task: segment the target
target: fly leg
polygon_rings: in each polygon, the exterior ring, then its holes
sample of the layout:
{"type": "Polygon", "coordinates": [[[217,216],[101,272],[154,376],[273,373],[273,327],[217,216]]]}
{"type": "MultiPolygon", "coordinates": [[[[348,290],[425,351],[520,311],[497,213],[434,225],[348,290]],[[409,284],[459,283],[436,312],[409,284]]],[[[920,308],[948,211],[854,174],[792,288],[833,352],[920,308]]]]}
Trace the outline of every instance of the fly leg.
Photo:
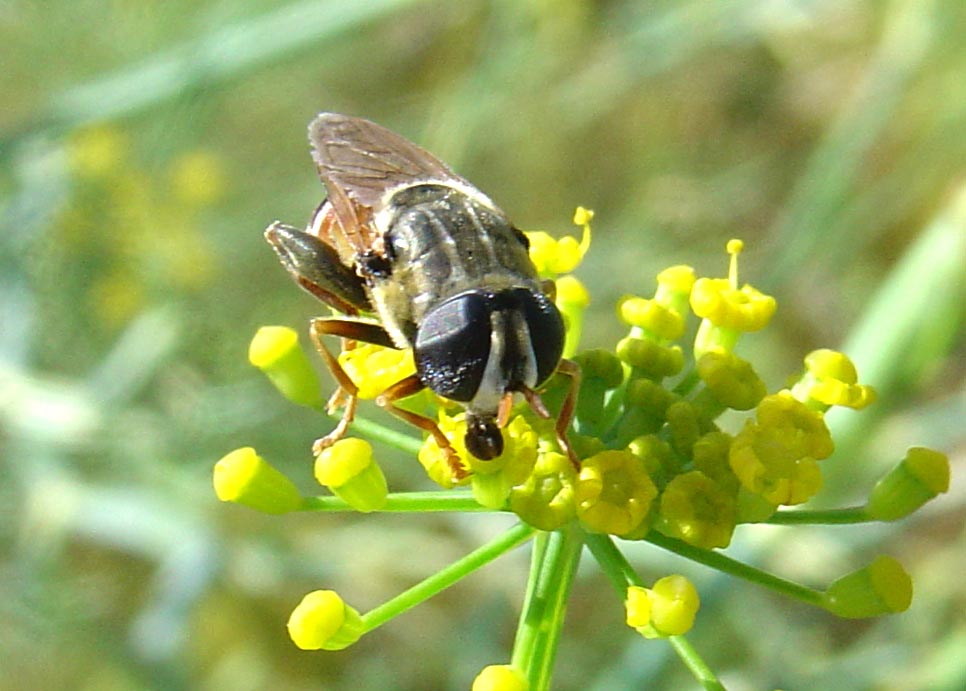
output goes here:
{"type": "MultiPolygon", "coordinates": [[[[572,360],[562,359],[558,365],[557,372],[570,378],[570,385],[555,422],[555,436],[562,451],[567,455],[575,469],[579,472],[581,467],[580,462],[566,434],[567,429],[572,421],[575,411],[577,396],[581,379],[581,371],[579,365],[572,360]]],[[[534,390],[525,387],[520,390],[533,411],[541,418],[548,419],[552,417],[540,397],[534,390]]]]}
{"type": "Polygon", "coordinates": [[[313,445],[313,454],[316,455],[345,436],[354,417],[358,401],[358,388],[344,370],[338,360],[324,344],[322,337],[326,335],[334,335],[353,341],[360,341],[388,347],[395,347],[388,333],[379,325],[370,323],[338,319],[315,319],[311,322],[310,333],[312,341],[338,384],[338,388],[328,402],[327,409],[331,413],[340,406],[344,406],[342,417],[336,427],[328,434],[316,440],[313,445]]]}
{"type": "Polygon", "coordinates": [[[418,375],[414,374],[401,380],[388,388],[376,398],[377,405],[409,423],[431,434],[439,447],[444,453],[449,467],[454,477],[458,480],[466,478],[468,474],[459,457],[446,437],[433,419],[398,407],[395,402],[419,392],[425,388],[425,384],[419,379],[418,375]]]}

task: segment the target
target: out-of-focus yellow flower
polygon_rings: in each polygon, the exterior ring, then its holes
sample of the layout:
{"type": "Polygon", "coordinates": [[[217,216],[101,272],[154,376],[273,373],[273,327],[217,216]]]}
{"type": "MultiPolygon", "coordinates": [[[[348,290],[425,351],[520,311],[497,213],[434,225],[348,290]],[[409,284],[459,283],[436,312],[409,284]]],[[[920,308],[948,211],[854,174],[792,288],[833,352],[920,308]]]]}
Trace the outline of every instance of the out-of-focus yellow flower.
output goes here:
{"type": "Polygon", "coordinates": [[[869,565],[857,571],[842,577],[830,585],[823,595],[823,606],[838,616],[848,618],[865,618],[906,611],[911,603],[912,595],[912,580],[899,562],[891,557],[880,555],[869,565]]]}
{"type": "Polygon", "coordinates": [[[279,392],[289,400],[297,404],[307,406],[319,406],[322,402],[322,396],[317,376],[300,344],[297,332],[289,327],[279,326],[263,326],[257,331],[250,344],[248,354],[250,363],[262,371],[274,385],[279,392]]]}
{"type": "Polygon", "coordinates": [[[950,467],[948,457],[943,453],[923,447],[913,447],[908,450],[904,459],[878,482],[873,489],[866,507],[868,514],[875,519],[888,521],[902,518],[910,514],[935,497],[948,491],[950,479],[950,467]]]}
{"type": "Polygon", "coordinates": [[[866,407],[875,401],[875,390],[870,386],[858,384],[858,374],[852,361],[842,353],[827,349],[811,351],[805,358],[806,374],[792,387],[792,395],[805,402],[811,400],[816,401],[826,407],[835,405],[859,409],[866,407]]]}
{"type": "Polygon", "coordinates": [[[364,627],[361,617],[356,610],[348,606],[336,592],[331,590],[317,590],[307,594],[292,612],[287,624],[289,635],[294,644],[304,650],[339,650],[347,647],[355,642],[361,637],[364,627]]]}
{"type": "Polygon", "coordinates": [[[830,433],[821,414],[806,407],[786,390],[765,397],[757,407],[755,421],[749,420],[732,442],[729,454],[730,465],[744,487],[775,505],[792,505],[804,502],[820,489],[822,480],[817,461],[828,457],[834,449],[830,433]]]}
{"type": "Polygon", "coordinates": [[[229,453],[215,464],[213,476],[213,483],[216,495],[222,501],[237,503],[269,514],[281,514],[297,510],[302,506],[302,498],[297,488],[288,478],[258,455],[252,447],[243,447],[229,453]]]}
{"type": "Polygon", "coordinates": [[[510,665],[491,665],[483,668],[472,684],[471,691],[528,691],[529,685],[527,678],[521,671],[510,665]]]}
{"type": "Polygon", "coordinates": [[[352,438],[345,438],[336,442],[331,446],[322,450],[315,462],[314,473],[317,481],[358,511],[365,512],[376,510],[384,506],[388,492],[386,480],[380,467],[374,458],[371,445],[362,439],[352,438]]]}
{"type": "Polygon", "coordinates": [[[668,536],[678,538],[692,545],[706,549],[723,548],[729,546],[736,522],[736,508],[735,495],[727,491],[700,471],[691,471],[671,479],[661,494],[656,528],[668,536]]]}
{"type": "Polygon", "coordinates": [[[657,494],[657,489],[645,470],[644,462],[632,453],[625,450],[605,450],[582,461],[581,468],[576,481],[575,496],[578,518],[591,530],[620,536],[630,533],[643,523],[657,494]]]}
{"type": "Polygon", "coordinates": [[[363,400],[373,400],[392,385],[416,372],[412,349],[399,350],[372,344],[359,343],[353,348],[339,353],[338,360],[344,371],[358,388],[358,397],[363,400]]]}
{"type": "Polygon", "coordinates": [[[524,521],[540,530],[551,531],[559,528],[574,518],[576,510],[574,492],[575,471],[568,457],[555,451],[543,451],[538,453],[536,462],[532,472],[525,480],[512,488],[509,500],[510,509],[524,521]]]}
{"type": "Polygon", "coordinates": [[[581,241],[569,235],[557,240],[544,231],[526,232],[530,245],[530,257],[537,269],[538,274],[543,277],[552,277],[574,271],[588,250],[591,242],[591,234],[590,221],[593,216],[593,212],[578,206],[573,222],[583,228],[581,241]]]}
{"type": "Polygon", "coordinates": [[[115,173],[120,173],[125,164],[130,145],[128,138],[120,129],[106,125],[100,125],[79,130],[72,135],[68,148],[68,155],[71,166],[79,175],[90,178],[100,178],[115,173]]]}
{"type": "Polygon", "coordinates": [[[215,203],[223,194],[226,186],[225,171],[220,158],[210,151],[198,150],[181,155],[172,164],[170,170],[171,188],[177,199],[186,204],[194,206],[203,206],[215,203]]]}
{"type": "Polygon", "coordinates": [[[143,309],[146,299],[144,285],[127,267],[117,267],[99,277],[92,287],[89,297],[93,311],[101,322],[110,327],[122,326],[143,309]]]}

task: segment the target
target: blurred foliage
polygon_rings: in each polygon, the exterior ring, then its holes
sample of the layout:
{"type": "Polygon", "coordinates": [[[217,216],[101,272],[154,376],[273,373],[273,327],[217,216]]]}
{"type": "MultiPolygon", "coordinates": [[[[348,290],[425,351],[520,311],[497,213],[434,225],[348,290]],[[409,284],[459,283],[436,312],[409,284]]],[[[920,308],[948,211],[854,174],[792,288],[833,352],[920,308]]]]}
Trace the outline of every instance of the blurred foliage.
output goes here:
{"type": "MultiPolygon", "coordinates": [[[[322,195],[306,150],[305,125],[319,109],[365,115],[435,152],[498,201],[521,228],[562,234],[577,204],[596,209],[595,245],[582,272],[594,299],[584,346],[611,346],[620,330],[612,306],[623,292],[650,292],[650,276],[670,263],[688,263],[713,272],[727,237],[744,238],[743,276],[779,299],[771,336],[747,339],[771,384],[813,347],[843,347],[881,394],[875,413],[834,418],[846,439],[829,463],[855,499],[914,442],[947,450],[954,464],[953,492],[912,520],[874,530],[818,529],[796,542],[738,539],[729,552],[816,584],[882,550],[901,557],[917,584],[908,613],[875,622],[839,621],[694,568],[705,604],[692,637],[731,689],[961,689],[966,683],[964,557],[964,295],[966,291],[966,5],[959,0],[718,0],[468,0],[138,2],[13,0],[0,6],[0,95],[0,546],[0,689],[457,689],[508,650],[525,578],[525,554],[502,561],[342,653],[308,654],[292,647],[283,628],[289,611],[306,590],[333,586],[361,607],[371,607],[472,547],[504,523],[498,518],[444,516],[435,521],[388,516],[263,516],[217,503],[210,485],[211,463],[230,448],[251,443],[312,492],[309,443],[321,432],[319,419],[283,403],[244,358],[249,338],[260,324],[304,325],[320,307],[293,287],[260,236],[270,220],[302,223],[322,195]]],[[[598,603],[601,575],[588,568],[580,572],[556,675],[558,689],[693,688],[666,645],[629,634],[618,602],[598,603]]],[[[412,458],[385,464],[394,489],[424,488],[427,481],[412,458]]],[[[662,575],[670,557],[642,544],[633,553],[642,572],[662,575]]]]}

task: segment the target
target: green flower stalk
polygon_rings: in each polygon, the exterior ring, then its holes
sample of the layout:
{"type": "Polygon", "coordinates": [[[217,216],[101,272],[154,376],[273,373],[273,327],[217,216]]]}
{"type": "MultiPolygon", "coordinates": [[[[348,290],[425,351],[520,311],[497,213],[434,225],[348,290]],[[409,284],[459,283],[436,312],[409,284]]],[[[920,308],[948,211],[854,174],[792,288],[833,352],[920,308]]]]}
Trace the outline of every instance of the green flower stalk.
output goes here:
{"type": "MultiPolygon", "coordinates": [[[[728,242],[730,261],[727,278],[697,276],[692,267],[675,265],[658,274],[653,296],[626,295],[617,304],[617,315],[628,331],[611,349],[579,350],[579,338],[589,294],[572,274],[590,247],[592,211],[580,208],[575,215],[581,239],[528,232],[531,256],[541,277],[556,284],[554,297],[568,327],[564,353],[579,365],[582,375],[566,449],[561,447],[556,427],[569,377],[553,376],[540,394],[544,409],[506,398],[499,414],[504,452],[483,462],[465,450],[466,416],[457,405],[425,392],[398,403],[407,410],[435,421],[461,461],[457,468],[432,433],[418,439],[389,430],[357,413],[354,424],[380,441],[414,453],[438,491],[391,494],[368,442],[346,437],[323,450],[315,461],[315,477],[336,496],[302,498],[291,482],[248,448],[234,451],[215,465],[217,496],[264,511],[497,511],[514,513],[520,522],[501,535],[362,616],[328,589],[308,594],[289,620],[290,637],[300,649],[340,649],[532,538],[532,565],[510,663],[484,667],[473,683],[474,691],[547,691],[576,568],[585,551],[595,559],[625,607],[627,624],[647,638],[665,638],[706,690],[725,688],[683,635],[693,627],[700,600],[696,587],[681,576],[667,576],[646,587],[614,539],[643,540],[696,562],[843,617],[872,617],[903,611],[911,601],[912,581],[897,561],[886,556],[818,591],[720,553],[743,525],[765,521],[784,524],[889,521],[905,517],[949,488],[949,462],[940,452],[916,447],[873,488],[866,506],[826,511],[786,510],[812,499],[823,487],[821,462],[833,453],[834,443],[824,415],[832,405],[860,410],[875,401],[875,391],[860,382],[855,366],[844,354],[822,348],[805,356],[805,370],[788,389],[771,389],[737,350],[742,336],[765,328],[776,312],[775,299],[738,280],[739,240],[728,242]]],[[[322,409],[318,381],[292,330],[272,327],[261,330],[252,345],[251,359],[289,400],[322,409]]],[[[365,401],[415,373],[412,352],[352,342],[337,358],[365,401]]]]}

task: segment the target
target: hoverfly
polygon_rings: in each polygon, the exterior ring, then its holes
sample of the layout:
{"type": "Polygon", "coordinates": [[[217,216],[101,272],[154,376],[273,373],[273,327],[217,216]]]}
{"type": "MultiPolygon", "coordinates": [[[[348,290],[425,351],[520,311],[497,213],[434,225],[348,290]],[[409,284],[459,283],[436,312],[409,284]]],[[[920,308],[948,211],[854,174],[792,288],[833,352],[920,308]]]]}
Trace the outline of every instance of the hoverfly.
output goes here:
{"type": "Polygon", "coordinates": [[[542,284],[528,255],[528,240],[487,197],[433,155],[396,134],[368,120],[332,113],[321,113],[308,126],[313,157],[329,197],[317,208],[305,231],[275,221],[264,233],[283,265],[302,288],[350,318],[313,319],[310,327],[313,341],[340,387],[329,401],[330,412],[344,405],[343,417],[331,433],[315,442],[316,453],[344,436],[355,413],[358,389],[322,341],[324,335],[341,336],[346,348],[359,341],[400,349],[413,348],[417,372],[389,387],[376,400],[378,405],[433,435],[457,478],[466,474],[454,450],[434,420],[396,406],[395,402],[427,387],[437,394],[466,408],[466,449],[481,461],[495,458],[503,452],[502,428],[507,422],[515,393],[521,393],[540,417],[551,417],[535,390],[558,369],[571,377],[571,385],[556,422],[556,435],[562,449],[577,463],[564,433],[574,412],[579,370],[574,362],[561,359],[564,341],[564,322],[551,297],[553,284],[542,284]],[[374,313],[380,323],[351,318],[374,313]]]}

